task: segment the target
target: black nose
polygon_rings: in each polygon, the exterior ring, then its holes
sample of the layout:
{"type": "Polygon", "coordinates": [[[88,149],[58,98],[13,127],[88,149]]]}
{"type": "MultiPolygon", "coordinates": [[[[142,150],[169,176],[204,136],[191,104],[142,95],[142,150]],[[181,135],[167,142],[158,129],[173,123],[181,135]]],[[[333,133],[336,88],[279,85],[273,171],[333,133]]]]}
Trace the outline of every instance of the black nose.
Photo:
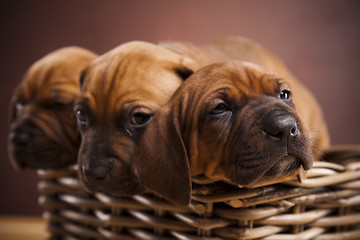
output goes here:
{"type": "Polygon", "coordinates": [[[22,129],[18,129],[11,133],[10,137],[11,143],[12,143],[18,146],[24,146],[24,147],[28,146],[33,139],[34,134],[30,131],[27,131],[22,129]]]}
{"type": "Polygon", "coordinates": [[[283,141],[288,141],[297,136],[298,136],[299,132],[298,125],[296,120],[292,114],[288,113],[281,113],[273,112],[266,115],[263,122],[263,130],[267,136],[268,136],[276,140],[283,141]]]}
{"type": "Polygon", "coordinates": [[[82,164],[81,166],[81,170],[85,179],[90,182],[93,181],[100,181],[106,178],[110,172],[113,167],[113,163],[112,159],[106,158],[96,158],[98,159],[93,159],[92,163],[86,164],[82,164]]]}
{"type": "Polygon", "coordinates": [[[108,174],[110,170],[110,168],[106,166],[101,166],[91,167],[88,165],[82,165],[82,171],[87,181],[91,181],[95,180],[96,181],[105,179],[108,174]]]}

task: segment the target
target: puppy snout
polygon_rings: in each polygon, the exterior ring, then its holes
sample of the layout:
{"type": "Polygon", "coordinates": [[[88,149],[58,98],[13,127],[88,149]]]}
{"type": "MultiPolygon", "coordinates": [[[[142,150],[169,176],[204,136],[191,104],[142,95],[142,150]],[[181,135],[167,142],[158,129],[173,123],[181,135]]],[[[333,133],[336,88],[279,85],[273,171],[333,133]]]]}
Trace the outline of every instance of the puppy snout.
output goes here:
{"type": "Polygon", "coordinates": [[[89,182],[96,181],[100,181],[105,179],[108,175],[112,169],[115,161],[113,158],[96,158],[94,162],[93,163],[85,164],[82,165],[81,168],[84,178],[89,182]]]}
{"type": "Polygon", "coordinates": [[[264,123],[263,130],[267,136],[268,136],[275,140],[284,141],[288,141],[297,136],[298,136],[299,132],[298,125],[296,120],[293,115],[286,113],[284,114],[268,114],[265,118],[264,123]]]}
{"type": "Polygon", "coordinates": [[[109,166],[104,166],[98,165],[100,166],[95,166],[83,165],[82,168],[82,172],[84,175],[87,181],[93,181],[93,180],[97,181],[105,179],[111,169],[111,167],[109,166]]]}
{"type": "Polygon", "coordinates": [[[33,139],[34,136],[32,132],[22,129],[18,129],[11,133],[10,137],[11,143],[17,145],[17,146],[21,146],[25,147],[28,146],[33,139]]]}

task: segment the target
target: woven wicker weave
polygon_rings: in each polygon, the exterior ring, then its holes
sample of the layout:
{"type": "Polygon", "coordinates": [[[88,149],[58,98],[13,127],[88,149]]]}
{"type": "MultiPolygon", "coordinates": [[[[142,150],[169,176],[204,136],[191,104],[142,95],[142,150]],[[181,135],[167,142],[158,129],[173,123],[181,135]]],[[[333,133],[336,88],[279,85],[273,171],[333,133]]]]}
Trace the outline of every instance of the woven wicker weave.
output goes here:
{"type": "Polygon", "coordinates": [[[212,183],[207,179],[197,178],[193,180],[193,190],[191,206],[185,208],[176,206],[150,194],[138,195],[131,198],[115,198],[102,193],[92,195],[85,193],[80,184],[77,175],[76,167],[72,167],[66,170],[56,170],[38,171],[40,181],[38,186],[40,194],[39,203],[45,209],[44,216],[48,221],[48,229],[53,239],[119,239],[123,240],[144,239],[173,239],[190,240],[205,239],[209,240],[228,239],[336,239],[360,239],[360,146],[353,147],[332,148],[325,157],[328,162],[316,162],[307,179],[303,181],[302,185],[295,180],[251,189],[241,189],[219,182],[212,183]]]}

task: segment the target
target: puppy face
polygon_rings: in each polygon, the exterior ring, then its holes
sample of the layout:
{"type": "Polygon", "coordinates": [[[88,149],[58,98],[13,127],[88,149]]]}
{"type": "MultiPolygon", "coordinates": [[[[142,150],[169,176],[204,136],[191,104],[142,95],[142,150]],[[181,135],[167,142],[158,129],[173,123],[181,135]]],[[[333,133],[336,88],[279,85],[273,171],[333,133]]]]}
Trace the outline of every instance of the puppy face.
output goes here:
{"type": "Polygon", "coordinates": [[[292,97],[292,91],[285,81],[272,74],[267,74],[252,65],[232,65],[228,63],[200,77],[204,78],[208,74],[209,78],[213,78],[220,82],[207,90],[207,99],[202,101],[199,115],[198,130],[199,141],[197,153],[198,157],[195,161],[192,170],[192,175],[204,174],[210,178],[224,180],[242,186],[248,186],[288,176],[298,172],[302,168],[306,170],[310,169],[313,160],[312,151],[308,135],[297,113],[292,97]]]}
{"type": "Polygon", "coordinates": [[[74,101],[79,92],[79,79],[80,73],[90,61],[95,58],[95,54],[87,50],[76,47],[66,47],[53,52],[34,63],[27,72],[23,80],[16,89],[13,95],[11,105],[11,118],[10,133],[8,143],[9,156],[13,164],[17,168],[22,168],[26,167],[35,169],[42,168],[59,168],[64,167],[71,163],[75,163],[80,142],[79,136],[76,130],[76,120],[75,115],[72,110],[74,101]]]}
{"type": "Polygon", "coordinates": [[[131,42],[119,46],[95,60],[84,72],[82,78],[81,96],[77,100],[75,106],[78,124],[82,137],[82,141],[78,159],[81,179],[86,189],[91,192],[96,191],[101,191],[120,196],[132,195],[143,190],[137,183],[129,166],[132,153],[147,125],[157,110],[165,104],[175,90],[192,71],[189,69],[192,61],[170,51],[155,45],[143,42],[131,42]]]}
{"type": "Polygon", "coordinates": [[[169,200],[181,205],[186,205],[190,202],[191,191],[190,176],[203,174],[214,180],[223,180],[236,185],[247,186],[295,174],[302,169],[308,170],[312,165],[313,158],[311,146],[306,130],[297,114],[294,102],[291,97],[292,91],[285,81],[272,74],[268,74],[258,67],[252,64],[237,62],[226,62],[226,63],[210,65],[193,74],[178,90],[168,104],[157,113],[145,132],[132,161],[134,172],[140,183],[149,189],[169,200]]]}

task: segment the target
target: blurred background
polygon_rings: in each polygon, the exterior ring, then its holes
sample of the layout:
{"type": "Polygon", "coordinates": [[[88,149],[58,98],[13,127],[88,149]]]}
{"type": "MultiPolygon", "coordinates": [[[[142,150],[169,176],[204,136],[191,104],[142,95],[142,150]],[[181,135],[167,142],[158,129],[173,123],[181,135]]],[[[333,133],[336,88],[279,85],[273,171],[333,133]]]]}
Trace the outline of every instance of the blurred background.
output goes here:
{"type": "Polygon", "coordinates": [[[202,44],[230,36],[242,36],[255,40],[271,50],[284,60],[290,69],[314,94],[322,106],[329,128],[333,144],[360,144],[360,66],[360,1],[352,0],[305,0],[301,1],[289,0],[255,0],[251,1],[231,0],[185,0],[179,1],[149,0],[63,0],[59,1],[37,0],[28,1],[4,0],[0,2],[0,101],[0,215],[40,215],[42,210],[37,203],[37,177],[34,171],[28,170],[19,172],[14,170],[10,164],[7,156],[8,114],[9,103],[12,92],[29,66],[47,53],[63,46],[74,45],[82,46],[101,54],[124,42],[135,40],[142,40],[156,43],[160,41],[188,41],[197,44],[202,44]]]}

